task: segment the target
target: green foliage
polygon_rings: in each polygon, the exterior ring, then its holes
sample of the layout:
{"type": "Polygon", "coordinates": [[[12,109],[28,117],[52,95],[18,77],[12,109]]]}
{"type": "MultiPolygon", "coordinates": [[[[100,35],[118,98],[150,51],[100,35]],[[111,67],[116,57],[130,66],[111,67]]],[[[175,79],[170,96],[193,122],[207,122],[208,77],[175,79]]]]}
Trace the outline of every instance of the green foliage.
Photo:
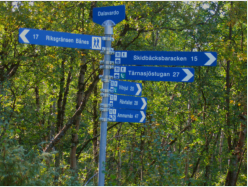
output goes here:
{"type": "Polygon", "coordinates": [[[50,167],[48,163],[52,157],[52,153],[45,153],[39,154],[37,151],[33,150],[28,151],[24,150],[22,146],[18,145],[12,140],[6,138],[1,142],[0,169],[0,185],[5,186],[22,186],[20,185],[29,186],[40,186],[51,185],[53,181],[51,177],[54,175],[54,168],[50,167]]]}
{"type": "Polygon", "coordinates": [[[54,139],[59,129],[57,125],[59,120],[58,116],[64,103],[64,114],[61,119],[63,127],[76,112],[79,76],[81,67],[85,67],[82,92],[85,96],[92,83],[99,75],[99,61],[104,58],[98,51],[22,44],[18,43],[18,28],[30,28],[91,35],[104,36],[104,28],[92,21],[92,7],[114,6],[124,4],[126,8],[126,19],[115,26],[112,46],[115,50],[156,51],[216,51],[218,55],[217,67],[195,67],[195,82],[189,83],[136,81],[143,84],[142,96],[147,97],[148,106],[145,124],[122,123],[117,125],[109,121],[108,126],[105,185],[127,185],[179,186],[190,185],[225,185],[227,174],[233,168],[239,171],[237,185],[246,185],[247,181],[246,135],[247,89],[247,2],[203,2],[155,1],[147,2],[117,1],[47,2],[37,1],[32,4],[28,2],[18,2],[17,8],[12,7],[12,2],[0,2],[0,185],[64,185],[69,186],[78,185],[97,185],[99,138],[94,138],[100,133],[99,120],[100,116],[99,105],[101,101],[100,92],[102,81],[97,82],[95,89],[91,93],[80,116],[79,131],[72,125],[51,153],[42,153],[48,142],[54,139]],[[71,157],[72,137],[74,133],[78,135],[77,155],[79,154],[76,171],[71,168],[71,157]],[[233,157],[237,159],[238,165],[227,164],[233,157]],[[67,88],[68,79],[69,74],[72,78],[67,88]],[[244,132],[244,138],[240,139],[240,132],[244,132]],[[240,140],[244,141],[242,146],[238,147],[240,140]],[[54,164],[59,157],[60,165],[54,164]],[[59,98],[62,98],[61,106],[59,98]]]}

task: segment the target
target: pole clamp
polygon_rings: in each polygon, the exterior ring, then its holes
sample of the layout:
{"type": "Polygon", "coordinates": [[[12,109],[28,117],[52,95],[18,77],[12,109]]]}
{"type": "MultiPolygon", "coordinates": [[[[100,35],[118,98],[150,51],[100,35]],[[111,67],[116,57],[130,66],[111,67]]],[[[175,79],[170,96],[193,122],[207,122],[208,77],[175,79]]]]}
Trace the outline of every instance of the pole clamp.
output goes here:
{"type": "Polygon", "coordinates": [[[104,112],[108,112],[109,110],[109,108],[100,108],[100,111],[104,112]]]}
{"type": "Polygon", "coordinates": [[[102,51],[99,52],[102,54],[109,55],[113,55],[114,53],[114,49],[112,48],[106,47],[102,47],[102,51]]]}
{"type": "Polygon", "coordinates": [[[102,108],[108,108],[112,106],[109,104],[105,104],[101,103],[100,106],[102,108]]]}
{"type": "Polygon", "coordinates": [[[103,93],[113,93],[113,89],[101,89],[100,91],[103,93]]]}
{"type": "Polygon", "coordinates": [[[109,82],[109,80],[113,79],[113,76],[108,75],[110,76],[108,76],[104,75],[106,76],[100,75],[99,74],[99,78],[102,79],[103,82],[109,82]],[[107,80],[108,81],[103,81],[103,79],[107,80]]]}
{"type": "Polygon", "coordinates": [[[102,40],[109,41],[114,41],[114,38],[110,37],[102,37],[102,40]]]}
{"type": "Polygon", "coordinates": [[[111,80],[108,79],[101,79],[102,82],[107,83],[111,80]]]}
{"type": "Polygon", "coordinates": [[[103,93],[109,93],[109,89],[101,89],[100,91],[103,93]]]}
{"type": "Polygon", "coordinates": [[[108,120],[108,118],[100,118],[100,121],[105,122],[109,121],[108,120]]]}
{"type": "Polygon", "coordinates": [[[100,63],[100,65],[114,65],[114,61],[105,61],[101,60],[100,63]]]}
{"type": "Polygon", "coordinates": [[[109,97],[109,93],[101,93],[100,96],[105,97],[109,97]]]}
{"type": "Polygon", "coordinates": [[[114,66],[112,65],[100,65],[100,69],[114,69],[114,66]]]}

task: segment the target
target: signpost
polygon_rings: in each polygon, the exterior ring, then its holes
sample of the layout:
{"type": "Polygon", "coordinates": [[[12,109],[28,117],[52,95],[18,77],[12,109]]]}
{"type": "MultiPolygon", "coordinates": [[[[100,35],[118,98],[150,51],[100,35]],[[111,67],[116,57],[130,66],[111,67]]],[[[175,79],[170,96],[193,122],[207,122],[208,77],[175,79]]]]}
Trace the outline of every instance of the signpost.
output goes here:
{"type": "Polygon", "coordinates": [[[137,96],[141,96],[142,90],[142,85],[141,83],[137,83],[124,81],[111,80],[109,85],[109,89],[113,91],[113,93],[118,94],[132,95],[137,96]]]}
{"type": "Polygon", "coordinates": [[[186,66],[216,66],[217,54],[216,52],[176,52],[156,51],[115,51],[115,55],[111,55],[111,60],[115,62],[116,65],[165,65],[186,66]]]}
{"type": "Polygon", "coordinates": [[[104,42],[100,36],[85,35],[79,34],[75,34],[63,32],[58,32],[43,30],[32,29],[24,28],[20,28],[19,31],[19,41],[20,43],[29,44],[33,44],[49,46],[67,47],[72,48],[86,49],[97,50],[101,50],[104,45],[104,42]]]}
{"type": "Polygon", "coordinates": [[[109,106],[111,107],[123,109],[140,110],[146,110],[147,108],[147,98],[141,97],[126,96],[122,95],[110,94],[109,102],[109,106]]]}
{"type": "Polygon", "coordinates": [[[108,116],[109,121],[116,122],[126,122],[141,123],[145,123],[146,112],[144,111],[133,110],[115,109],[109,109],[108,116]]]}
{"type": "Polygon", "coordinates": [[[125,19],[125,5],[119,5],[121,6],[116,6],[102,7],[94,8],[93,11],[93,22],[94,22],[101,25],[107,20],[111,20],[115,25],[125,19]]]}
{"type": "Polygon", "coordinates": [[[116,6],[96,8],[93,9],[93,22],[97,23],[104,27],[105,39],[106,40],[104,49],[102,52],[104,55],[104,63],[102,80],[103,82],[102,97],[102,101],[101,116],[100,121],[101,119],[100,145],[99,162],[98,185],[100,186],[104,186],[105,176],[105,171],[106,149],[107,130],[108,114],[108,109],[109,111],[108,104],[109,94],[110,68],[111,68],[110,64],[110,60],[111,56],[113,53],[113,51],[111,47],[111,41],[114,39],[112,38],[113,32],[113,27],[118,23],[124,19],[125,19],[125,6],[123,5],[121,6],[116,6]]]}
{"type": "Polygon", "coordinates": [[[140,83],[128,82],[110,79],[119,79],[153,81],[191,82],[194,81],[194,68],[156,67],[130,66],[119,66],[122,65],[161,65],[184,66],[216,66],[217,52],[176,52],[154,51],[114,51],[111,46],[113,31],[113,27],[118,23],[125,19],[125,5],[119,6],[101,7],[93,9],[93,22],[97,23],[104,27],[105,37],[98,36],[75,34],[63,32],[58,32],[25,28],[19,28],[19,43],[75,48],[83,49],[100,50],[104,54],[102,82],[103,82],[103,89],[101,89],[102,103],[100,104],[101,116],[100,148],[99,161],[98,185],[104,187],[106,151],[107,127],[107,122],[126,122],[145,123],[147,104],[147,99],[143,97],[137,97],[118,95],[116,94],[123,94],[137,96],[141,96],[142,87],[140,83]],[[114,70],[112,64],[115,64],[114,70]]]}
{"type": "Polygon", "coordinates": [[[155,81],[162,81],[183,82],[193,82],[194,80],[194,69],[192,68],[179,68],[167,67],[169,68],[163,67],[153,67],[133,66],[116,66],[110,71],[110,75],[111,75],[116,79],[136,80],[155,81]]]}

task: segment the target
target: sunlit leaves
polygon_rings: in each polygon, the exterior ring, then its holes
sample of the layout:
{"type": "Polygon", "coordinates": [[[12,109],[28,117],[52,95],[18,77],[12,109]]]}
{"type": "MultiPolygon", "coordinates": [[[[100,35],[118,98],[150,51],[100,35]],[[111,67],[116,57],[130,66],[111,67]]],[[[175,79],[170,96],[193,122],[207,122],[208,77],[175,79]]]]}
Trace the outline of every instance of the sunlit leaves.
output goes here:
{"type": "MultiPolygon", "coordinates": [[[[115,2],[97,1],[95,7],[112,6],[124,4],[126,8],[126,19],[121,22],[114,27],[114,36],[115,40],[112,44],[116,50],[155,51],[214,51],[218,52],[217,67],[195,67],[195,81],[191,83],[159,82],[137,81],[143,84],[143,96],[148,98],[146,124],[121,123],[108,131],[107,144],[106,185],[187,185],[190,179],[192,185],[204,185],[206,166],[211,165],[211,179],[208,184],[215,185],[224,185],[228,160],[226,139],[224,139],[222,154],[220,149],[220,128],[225,133],[229,130],[226,124],[226,65],[230,60],[230,89],[229,102],[232,126],[231,130],[236,142],[239,126],[242,121],[239,117],[247,106],[247,79],[247,43],[246,2],[235,2],[232,11],[230,2],[133,2],[115,2]],[[198,158],[201,159],[195,176],[189,179],[198,158]],[[232,25],[232,40],[229,40],[229,29],[232,25]],[[188,176],[184,175],[188,161],[188,176]],[[222,168],[220,169],[219,158],[222,158],[222,168]],[[119,167],[121,178],[116,174],[119,167]],[[205,148],[209,141],[208,153],[205,148]]],[[[6,132],[3,137],[23,146],[25,150],[43,150],[40,146],[46,144],[41,142],[45,136],[47,142],[52,138],[49,133],[55,130],[58,112],[56,108],[62,75],[66,80],[71,70],[72,79],[65,109],[64,124],[76,112],[76,97],[78,90],[78,79],[80,66],[87,62],[84,85],[86,90],[95,76],[99,75],[95,72],[99,66],[99,62],[104,56],[97,51],[21,44],[18,43],[18,28],[30,28],[100,36],[104,36],[104,28],[91,20],[90,13],[94,2],[42,2],[38,1],[31,4],[27,2],[20,2],[19,7],[12,11],[12,2],[1,2],[0,11],[0,68],[7,67],[19,63],[16,73],[0,86],[0,135],[7,124],[6,132]],[[60,64],[64,61],[64,70],[60,64]],[[37,89],[39,93],[39,100],[37,96],[37,89]]],[[[86,142],[93,137],[94,120],[99,121],[100,114],[99,105],[101,101],[100,92],[103,83],[99,81],[96,92],[90,96],[86,108],[81,115],[80,127],[78,133],[79,139],[78,150],[86,142]],[[95,120],[93,107],[96,101],[97,116],[95,120]]],[[[79,184],[84,185],[87,180],[97,172],[97,165],[94,161],[92,140],[80,155],[78,162],[79,184]]],[[[63,149],[61,185],[72,185],[74,180],[69,169],[69,160],[71,141],[71,134],[77,131],[72,127],[63,139],[63,149]]],[[[54,173],[46,167],[41,165],[36,165],[35,182],[27,184],[36,185],[52,185],[54,173]],[[46,183],[37,177],[46,178],[46,183]]],[[[7,152],[16,156],[9,162],[17,162],[24,157],[10,151],[15,150],[22,152],[17,146],[7,152]]],[[[33,166],[26,160],[23,164],[16,164],[22,169],[15,171],[18,176],[23,171],[23,167],[33,166]]],[[[49,167],[54,167],[54,157],[50,159],[49,167]]],[[[244,171],[240,170],[241,181],[245,180],[244,171]]],[[[96,184],[97,176],[88,184],[96,184]]],[[[97,135],[101,131],[98,124],[97,135]]],[[[108,122],[108,127],[114,124],[108,122]]],[[[1,145],[7,144],[1,141],[1,145]]]]}

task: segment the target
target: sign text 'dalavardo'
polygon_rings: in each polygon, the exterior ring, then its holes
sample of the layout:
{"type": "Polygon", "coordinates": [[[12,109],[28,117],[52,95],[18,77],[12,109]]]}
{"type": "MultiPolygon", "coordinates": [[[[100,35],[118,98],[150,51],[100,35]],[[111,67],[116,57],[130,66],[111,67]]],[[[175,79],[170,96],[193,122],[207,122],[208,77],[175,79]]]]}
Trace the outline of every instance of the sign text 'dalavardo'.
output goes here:
{"type": "Polygon", "coordinates": [[[102,7],[94,8],[93,11],[93,22],[94,22],[101,25],[107,20],[111,20],[112,21],[116,24],[120,22],[124,19],[125,19],[125,5],[121,5],[119,6],[102,7]]]}

